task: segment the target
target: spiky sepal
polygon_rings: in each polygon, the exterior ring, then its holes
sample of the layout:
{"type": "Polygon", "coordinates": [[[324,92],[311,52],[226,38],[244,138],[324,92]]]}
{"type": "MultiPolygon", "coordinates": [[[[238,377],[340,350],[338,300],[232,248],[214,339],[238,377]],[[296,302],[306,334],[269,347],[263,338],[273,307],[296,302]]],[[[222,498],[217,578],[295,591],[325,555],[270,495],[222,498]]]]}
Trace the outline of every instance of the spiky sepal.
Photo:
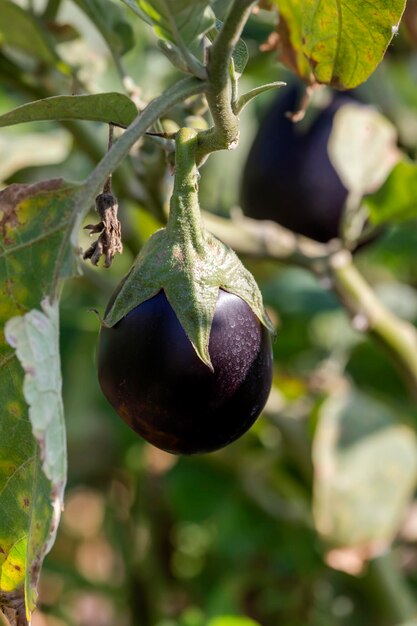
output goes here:
{"type": "Polygon", "coordinates": [[[103,321],[106,326],[113,326],[137,306],[163,290],[177,317],[199,357],[208,367],[212,368],[208,347],[211,327],[220,288],[242,298],[250,307],[262,323],[273,333],[273,327],[264,309],[261,294],[254,278],[231,249],[207,231],[202,224],[198,201],[197,182],[198,174],[194,158],[197,134],[193,129],[181,129],[177,135],[176,158],[176,177],[169,219],[167,227],[156,232],[148,241],[138,256],[103,321]]]}

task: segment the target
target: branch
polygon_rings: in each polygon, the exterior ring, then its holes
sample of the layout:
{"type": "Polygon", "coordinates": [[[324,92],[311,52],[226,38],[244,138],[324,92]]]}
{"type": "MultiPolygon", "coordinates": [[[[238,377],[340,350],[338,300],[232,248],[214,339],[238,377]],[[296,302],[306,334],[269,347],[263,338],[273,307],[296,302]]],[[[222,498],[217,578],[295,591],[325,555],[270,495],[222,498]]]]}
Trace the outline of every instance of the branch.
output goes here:
{"type": "Polygon", "coordinates": [[[208,212],[203,212],[205,225],[215,236],[224,241],[240,254],[257,258],[277,260],[311,269],[316,273],[321,273],[327,265],[329,255],[335,252],[333,244],[323,244],[312,240],[286,229],[275,222],[266,220],[256,220],[240,215],[231,219],[226,219],[208,212]]]}
{"type": "Polygon", "coordinates": [[[402,373],[409,387],[411,395],[417,400],[417,332],[414,326],[396,316],[380,302],[373,290],[353,264],[352,256],[347,250],[342,250],[330,257],[329,267],[333,281],[334,288],[343,303],[352,316],[353,326],[369,333],[383,346],[402,373]]]}
{"type": "Polygon", "coordinates": [[[234,0],[222,28],[208,52],[209,57],[207,68],[209,86],[205,93],[214,122],[214,126],[208,130],[200,133],[199,139],[198,162],[201,163],[208,154],[214,151],[225,149],[234,149],[237,145],[239,137],[239,121],[232,108],[232,99],[230,79],[230,64],[233,51],[238,41],[256,0],[234,0]]]}

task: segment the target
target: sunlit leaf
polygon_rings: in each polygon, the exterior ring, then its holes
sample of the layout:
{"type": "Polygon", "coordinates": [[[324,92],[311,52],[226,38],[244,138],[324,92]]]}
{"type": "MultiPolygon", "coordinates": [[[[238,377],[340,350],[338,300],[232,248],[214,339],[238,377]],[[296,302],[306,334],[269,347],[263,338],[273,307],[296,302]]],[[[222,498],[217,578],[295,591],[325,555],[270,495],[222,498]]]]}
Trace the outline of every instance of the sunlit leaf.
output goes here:
{"type": "Polygon", "coordinates": [[[361,393],[351,391],[336,394],[325,401],[320,411],[313,447],[313,458],[315,474],[314,487],[314,514],[317,530],[330,545],[343,548],[372,545],[388,545],[394,537],[416,485],[417,473],[417,440],[413,429],[407,425],[385,404],[361,393]]]}
{"type": "Polygon", "coordinates": [[[280,12],[280,23],[278,29],[283,60],[288,65],[306,82],[311,82],[312,78],[319,82],[343,89],[356,87],[369,77],[381,61],[389,44],[395,34],[405,6],[405,0],[394,0],[388,3],[383,0],[367,3],[359,0],[273,0],[280,12]]]}
{"type": "Polygon", "coordinates": [[[381,61],[394,34],[393,27],[397,27],[405,7],[405,0],[393,0],[388,3],[384,0],[374,0],[371,4],[360,0],[303,0],[303,50],[309,61],[317,81],[342,88],[352,88],[365,81],[381,61]]]}
{"type": "Polygon", "coordinates": [[[0,116],[0,127],[38,120],[68,120],[73,119],[97,121],[114,124],[124,127],[128,126],[138,114],[136,106],[126,95],[114,92],[89,95],[54,96],[22,105],[11,111],[0,116]]]}
{"type": "Polygon", "coordinates": [[[396,165],[383,185],[374,193],[365,199],[365,204],[369,210],[371,221],[375,224],[379,224],[402,221],[403,220],[417,217],[417,167],[416,163],[406,160],[402,160],[396,165]]]}

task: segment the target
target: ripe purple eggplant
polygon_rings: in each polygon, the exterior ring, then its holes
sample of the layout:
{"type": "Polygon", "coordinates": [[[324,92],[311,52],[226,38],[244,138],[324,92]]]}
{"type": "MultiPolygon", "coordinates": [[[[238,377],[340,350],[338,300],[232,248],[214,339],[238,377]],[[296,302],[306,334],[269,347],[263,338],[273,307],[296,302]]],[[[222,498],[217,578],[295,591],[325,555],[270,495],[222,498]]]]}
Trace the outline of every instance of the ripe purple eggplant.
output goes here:
{"type": "Polygon", "coordinates": [[[138,305],[112,327],[101,327],[98,349],[98,376],[103,393],[116,411],[130,427],[150,443],[171,453],[190,454],[208,452],[221,448],[235,440],[250,428],[265,405],[271,386],[273,369],[270,334],[246,302],[239,297],[220,289],[210,332],[209,349],[213,372],[198,356],[163,291],[138,305]]]}

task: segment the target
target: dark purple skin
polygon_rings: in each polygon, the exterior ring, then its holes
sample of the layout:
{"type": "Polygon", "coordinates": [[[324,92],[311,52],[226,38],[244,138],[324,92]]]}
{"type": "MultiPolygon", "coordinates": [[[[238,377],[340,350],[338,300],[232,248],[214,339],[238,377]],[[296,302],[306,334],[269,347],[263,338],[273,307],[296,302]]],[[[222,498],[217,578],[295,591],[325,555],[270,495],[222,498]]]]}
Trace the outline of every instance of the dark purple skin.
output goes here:
{"type": "Polygon", "coordinates": [[[309,128],[303,131],[299,123],[294,123],[285,116],[286,111],[295,111],[299,108],[300,90],[295,87],[289,87],[274,102],[260,126],[249,153],[243,173],[241,191],[241,207],[248,216],[258,219],[270,219],[295,232],[321,242],[326,242],[339,236],[339,229],[347,196],[347,191],[330,161],[327,150],[327,146],[332,127],[334,115],[342,105],[359,101],[350,94],[344,93],[336,93],[327,108],[320,112],[309,128]]]}
{"type": "Polygon", "coordinates": [[[101,327],[98,348],[98,377],[103,393],[116,411],[131,428],[153,445],[170,453],[189,454],[209,452],[223,447],[240,437],[250,428],[264,407],[270,391],[273,370],[271,344],[269,332],[260,322],[249,306],[240,298],[220,289],[210,335],[209,350],[214,373],[200,360],[177,318],[163,291],[138,306],[112,328],[101,327]]]}

